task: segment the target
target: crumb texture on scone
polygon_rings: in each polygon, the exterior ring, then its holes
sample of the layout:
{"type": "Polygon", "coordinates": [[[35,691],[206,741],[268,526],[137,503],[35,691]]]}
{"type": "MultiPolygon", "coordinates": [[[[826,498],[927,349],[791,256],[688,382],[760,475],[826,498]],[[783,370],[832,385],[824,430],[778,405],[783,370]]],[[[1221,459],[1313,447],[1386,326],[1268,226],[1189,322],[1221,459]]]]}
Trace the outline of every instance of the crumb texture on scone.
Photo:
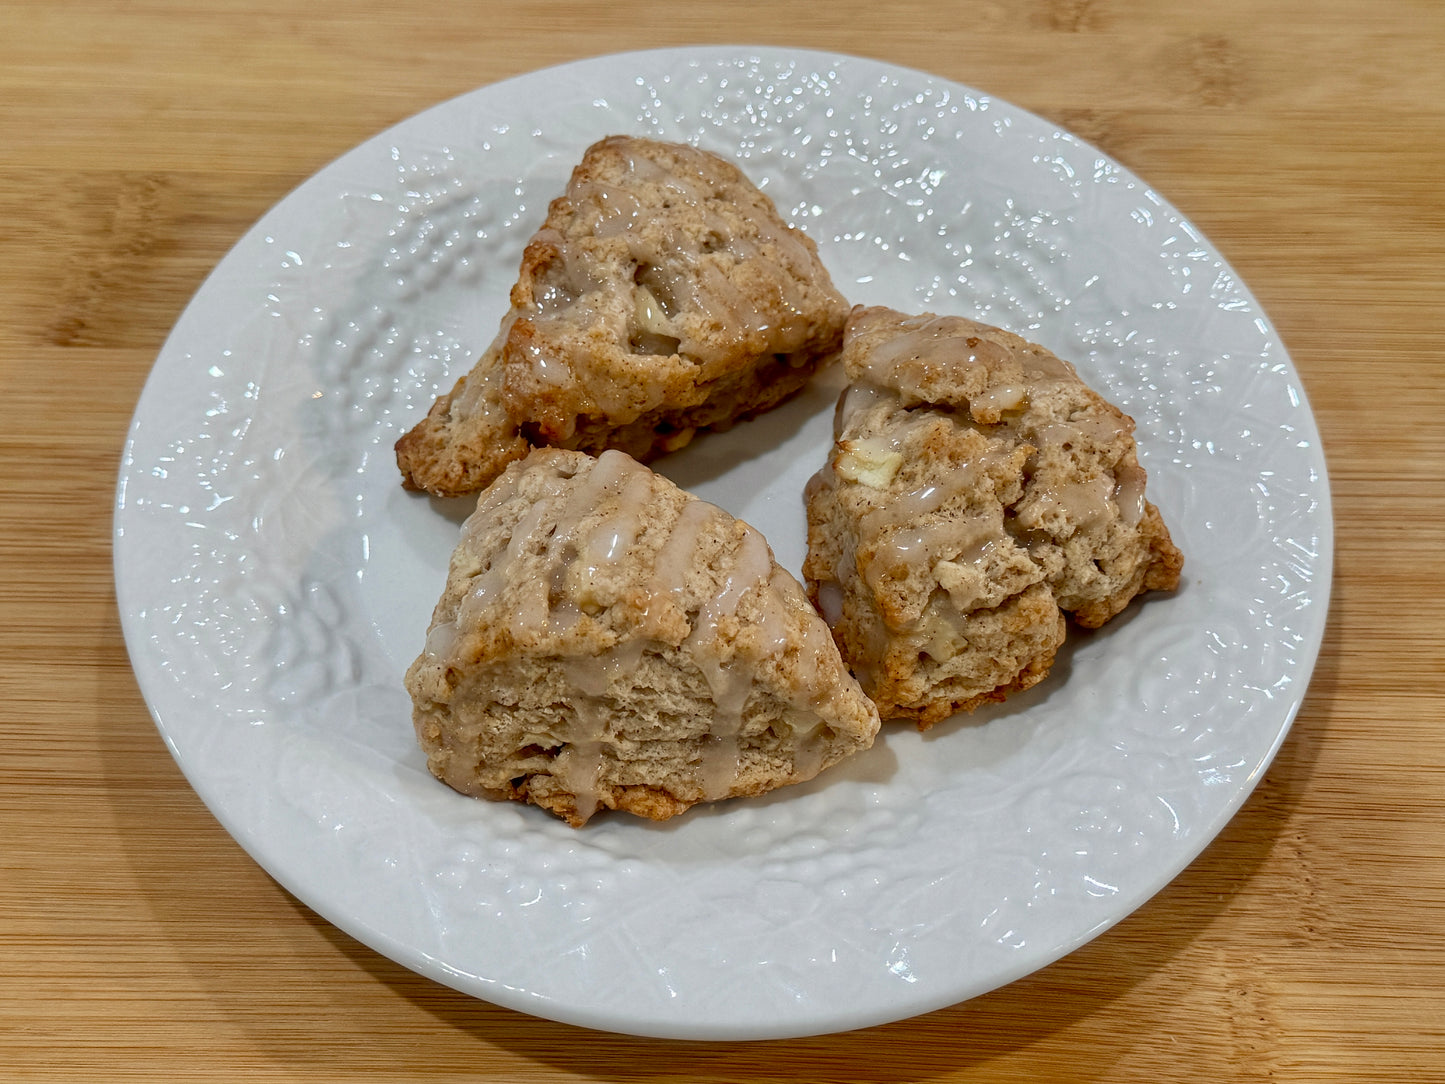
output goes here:
{"type": "Polygon", "coordinates": [[[754,528],[682,490],[619,450],[600,455],[547,448],[510,465],[481,496],[451,559],[447,584],[434,612],[425,648],[406,674],[418,737],[434,775],[469,796],[530,801],[579,826],[603,807],[663,820],[700,802],[760,793],[803,780],[872,743],[879,724],[876,710],[846,669],[826,625],[754,528]]]}
{"type": "Polygon", "coordinates": [[[1155,506],[1145,499],[1145,473],[1138,463],[1132,420],[1085,385],[1070,364],[1019,336],[966,318],[858,307],[850,317],[842,357],[850,385],[839,400],[830,459],[807,487],[808,553],[804,567],[809,593],[827,617],[843,655],[885,718],[911,718],[923,726],[1032,686],[1044,678],[1065,635],[1065,613],[1083,627],[1099,627],[1143,591],[1175,589],[1183,563],[1155,506]]]}
{"type": "Polygon", "coordinates": [[[818,367],[836,358],[849,306],[832,282],[812,240],[781,217],[770,199],[732,163],[694,146],[613,135],[588,148],[525,249],[498,343],[447,397],[398,446],[398,460],[408,484],[446,495],[477,490],[494,476],[520,442],[588,451],[622,450],[643,461],[685,446],[699,429],[720,428],[773,408],[800,389],[818,367]]]}

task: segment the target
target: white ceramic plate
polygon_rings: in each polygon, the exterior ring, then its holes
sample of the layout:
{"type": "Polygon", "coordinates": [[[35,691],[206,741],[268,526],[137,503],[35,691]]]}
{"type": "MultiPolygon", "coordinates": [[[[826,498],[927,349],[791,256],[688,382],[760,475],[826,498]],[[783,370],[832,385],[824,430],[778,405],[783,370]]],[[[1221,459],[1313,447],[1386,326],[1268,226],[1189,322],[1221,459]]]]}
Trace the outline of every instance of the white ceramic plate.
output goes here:
{"type": "MultiPolygon", "coordinates": [[[[763,1038],[842,1030],[909,1016],[982,993],[1053,961],[1129,913],[1180,871],[1233,815],[1275,752],[1299,705],[1320,644],[1331,570],[1331,522],[1323,456],[1298,377],[1267,318],[1212,246],[1159,195],[1107,156],[1037,118],[967,87],[870,61],[783,49],[656,51],[580,62],[485,88],[411,118],[325,168],[271,211],[222,262],[180,319],[146,384],[123,457],[115,519],[116,580],[126,636],[140,684],[179,766],[224,826],[280,883],[333,923],[392,959],[465,992],[541,1016],[622,1032],[696,1038],[763,1038]],[[466,502],[437,502],[401,491],[390,447],[493,336],[524,243],[587,143],[615,131],[691,141],[734,158],[812,238],[850,300],[979,317],[1045,343],[1135,417],[1150,489],[1188,560],[1183,588],[1137,605],[1098,634],[1074,634],[1046,683],[1004,705],[930,730],[889,729],[871,752],[803,787],[694,812],[661,825],[610,814],[578,832],[532,807],[469,801],[429,777],[412,735],[401,675],[420,647],[466,502]]],[[[795,573],[803,556],[802,485],[825,457],[834,387],[826,380],[783,409],[658,464],[673,479],[759,526],[795,573]]]]}

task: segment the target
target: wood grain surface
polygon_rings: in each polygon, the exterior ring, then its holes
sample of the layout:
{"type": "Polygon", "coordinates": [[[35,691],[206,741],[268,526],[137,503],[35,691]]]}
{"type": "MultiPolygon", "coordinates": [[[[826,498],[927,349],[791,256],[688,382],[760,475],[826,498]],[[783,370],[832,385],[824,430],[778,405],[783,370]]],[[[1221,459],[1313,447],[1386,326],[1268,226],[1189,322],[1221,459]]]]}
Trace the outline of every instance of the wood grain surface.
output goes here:
{"type": "Polygon", "coordinates": [[[1445,1080],[1445,468],[1441,419],[1445,414],[1445,5],[1435,0],[990,0],[799,3],[757,0],[492,3],[0,3],[0,689],[0,1080],[1011,1081],[1445,1080]],[[109,515],[128,417],[165,335],[209,270],[267,208],[326,162],[389,125],[453,95],[541,65],[646,46],[733,42],[839,50],[933,71],[1042,114],[1104,148],[1154,185],[1210,236],[1269,312],[1299,368],[1322,430],[1333,486],[1338,550],[1329,624],[1312,687],[1280,755],[1242,811],[1194,864],[1138,913],[1057,964],[986,996],[909,1021],[826,1038],[735,1045],[652,1041],[588,1032],[489,1006],[418,977],[350,940],[286,894],[240,850],[189,789],[159,737],[129,669],[112,589],[109,515]]]}

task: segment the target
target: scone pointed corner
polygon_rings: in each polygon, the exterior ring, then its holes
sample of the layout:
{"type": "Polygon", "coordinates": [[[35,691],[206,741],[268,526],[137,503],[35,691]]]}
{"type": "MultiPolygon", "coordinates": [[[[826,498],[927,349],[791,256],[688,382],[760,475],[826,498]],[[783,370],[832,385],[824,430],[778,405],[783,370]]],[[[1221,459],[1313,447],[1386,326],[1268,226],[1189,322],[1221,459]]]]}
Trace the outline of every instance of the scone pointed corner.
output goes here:
{"type": "Polygon", "coordinates": [[[531,447],[514,416],[503,403],[501,381],[501,343],[505,329],[471,369],[433,403],[424,418],[394,442],[394,452],[404,488],[447,498],[476,494],[492,482],[508,464],[525,456],[531,447]]]}
{"type": "Polygon", "coordinates": [[[493,450],[502,419],[531,442],[589,452],[620,449],[643,461],[677,449],[701,431],[721,428],[772,409],[800,390],[816,370],[837,358],[848,309],[809,237],[782,219],[770,199],[731,162],[695,147],[632,136],[608,136],[587,149],[524,251],[496,343],[451,394],[441,415],[424,419],[402,465],[403,479],[430,492],[478,491],[499,469],[493,450]]]}
{"type": "Polygon", "coordinates": [[[805,780],[871,745],[880,725],[877,711],[846,670],[827,628],[755,529],[682,490],[625,454],[539,449],[507,467],[479,498],[477,510],[464,527],[424,650],[407,673],[416,729],[433,774],[464,794],[529,802],[580,826],[599,810],[615,809],[654,819],[672,817],[699,803],[763,793],[805,780]]]}

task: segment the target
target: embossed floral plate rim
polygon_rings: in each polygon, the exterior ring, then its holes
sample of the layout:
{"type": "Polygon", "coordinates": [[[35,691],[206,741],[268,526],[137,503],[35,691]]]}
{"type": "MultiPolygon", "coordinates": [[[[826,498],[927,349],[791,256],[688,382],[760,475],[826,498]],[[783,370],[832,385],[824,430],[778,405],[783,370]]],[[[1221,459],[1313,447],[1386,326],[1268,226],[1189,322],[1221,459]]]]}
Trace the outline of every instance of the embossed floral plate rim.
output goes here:
{"type": "MultiPolygon", "coordinates": [[[[1332,525],[1323,453],[1300,381],[1269,320],[1217,251],[1165,199],[1112,159],[1041,119],[964,85],[863,58],[772,48],[668,49],[585,60],[488,86],[410,118],[325,167],[268,213],[216,268],[175,326],[143,391],[125,448],[114,511],[117,596],[134,669],[162,736],[197,793],[240,844],[289,891],[337,926],[405,966],[493,1003],[584,1026],[667,1037],[753,1039],[837,1031],[899,1019],[975,996],[1050,963],[1127,915],[1186,866],[1239,808],[1287,735],[1317,657],[1329,595],[1332,525]],[[464,800],[430,778],[412,737],[400,673],[420,647],[463,507],[401,493],[389,446],[491,338],[521,247],[584,145],[616,130],[688,140],[732,156],[818,244],[841,289],[856,301],[975,315],[1048,344],[1135,417],[1151,493],[1189,559],[1181,591],[1137,605],[1097,634],[1073,634],[1048,682],[1010,702],[928,732],[888,728],[874,750],[800,788],[693,811],[662,826],[605,816],[578,833],[532,808],[464,800]]],[[[802,564],[801,487],[826,452],[834,376],[768,417],[698,441],[658,469],[763,529],[786,568],[802,564]]]]}

